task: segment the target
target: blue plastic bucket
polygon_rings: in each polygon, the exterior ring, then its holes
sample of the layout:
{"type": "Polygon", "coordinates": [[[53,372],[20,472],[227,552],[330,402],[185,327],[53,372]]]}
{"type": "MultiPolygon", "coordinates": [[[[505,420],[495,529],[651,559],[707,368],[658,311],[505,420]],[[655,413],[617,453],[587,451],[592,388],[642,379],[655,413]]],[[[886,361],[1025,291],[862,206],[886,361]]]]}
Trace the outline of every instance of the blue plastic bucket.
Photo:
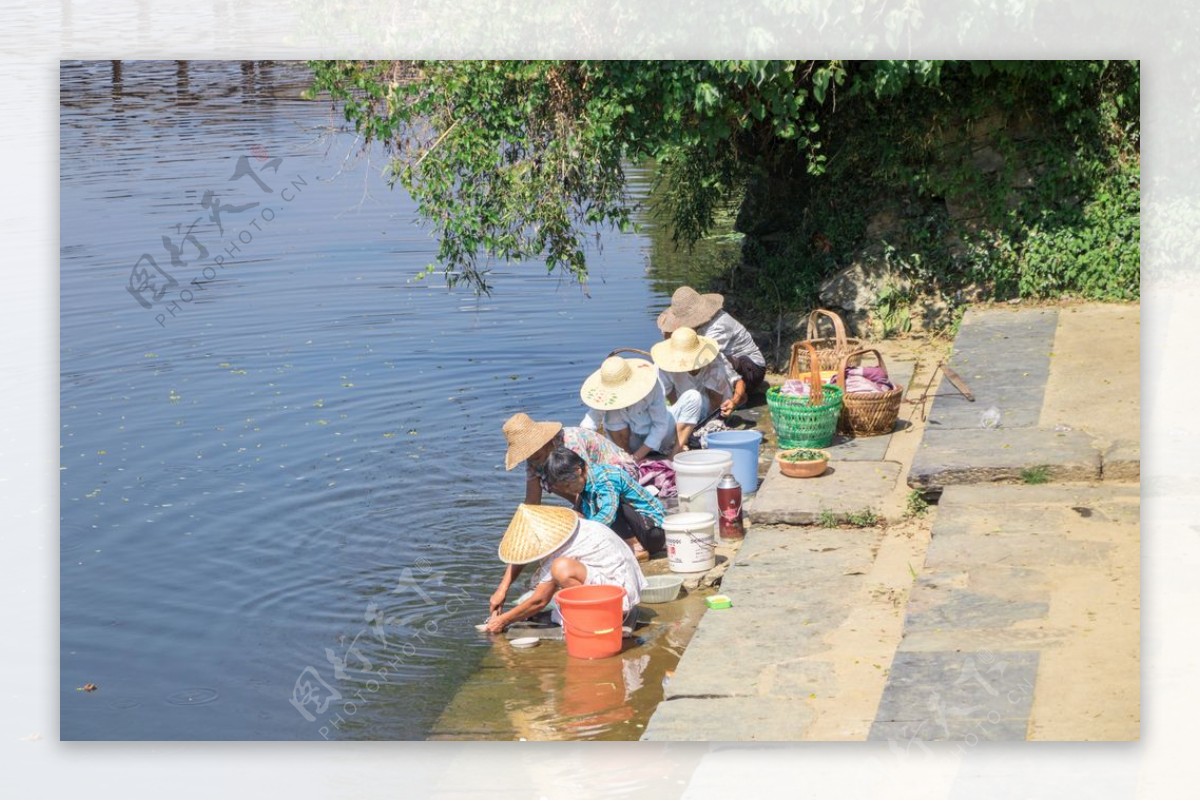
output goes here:
{"type": "Polygon", "coordinates": [[[732,472],[740,485],[744,494],[757,492],[759,451],[763,435],[759,430],[732,430],[709,433],[706,439],[707,447],[716,448],[730,452],[733,458],[732,472]]]}

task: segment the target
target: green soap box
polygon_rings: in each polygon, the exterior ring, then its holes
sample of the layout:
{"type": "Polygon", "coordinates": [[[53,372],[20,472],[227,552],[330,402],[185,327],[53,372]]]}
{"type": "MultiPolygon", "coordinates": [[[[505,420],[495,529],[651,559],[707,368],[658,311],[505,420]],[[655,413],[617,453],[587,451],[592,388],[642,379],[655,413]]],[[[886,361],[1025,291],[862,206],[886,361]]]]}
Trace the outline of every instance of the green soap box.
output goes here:
{"type": "Polygon", "coordinates": [[[714,595],[706,598],[705,601],[709,609],[726,609],[732,607],[732,601],[727,595],[714,595]]]}

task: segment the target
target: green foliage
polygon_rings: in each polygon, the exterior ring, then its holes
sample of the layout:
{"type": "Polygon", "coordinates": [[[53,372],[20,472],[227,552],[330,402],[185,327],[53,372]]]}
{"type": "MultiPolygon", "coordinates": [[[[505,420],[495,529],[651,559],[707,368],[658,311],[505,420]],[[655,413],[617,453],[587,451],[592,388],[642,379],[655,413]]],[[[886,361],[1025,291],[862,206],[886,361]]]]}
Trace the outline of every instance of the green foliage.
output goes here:
{"type": "Polygon", "coordinates": [[[921,517],[928,513],[929,504],[920,491],[914,490],[909,493],[907,498],[906,511],[906,516],[911,517],[921,517]]]}
{"type": "Polygon", "coordinates": [[[1139,295],[1140,79],[1137,61],[772,61],[523,61],[313,62],[313,93],[328,93],[367,143],[382,142],[393,158],[391,177],[409,191],[440,242],[437,260],[448,281],[486,291],[491,261],[543,258],[548,268],[585,280],[593,235],[604,227],[631,229],[638,201],[626,193],[627,169],[652,160],[656,166],[652,208],[676,248],[687,250],[716,230],[744,233],[743,267],[730,270],[730,288],[752,309],[781,321],[786,312],[812,307],[819,282],[886,240],[888,257],[905,282],[880,308],[889,329],[905,329],[906,293],[949,296],[971,282],[998,296],[1050,297],[1066,293],[1101,299],[1132,299],[1139,295]]]}
{"type": "Polygon", "coordinates": [[[1020,475],[1022,482],[1026,484],[1033,485],[1044,484],[1048,482],[1050,474],[1049,467],[1044,465],[1021,469],[1020,475]]]}
{"type": "Polygon", "coordinates": [[[886,290],[875,313],[889,333],[905,329],[908,303],[918,295],[939,296],[957,306],[956,291],[976,283],[987,296],[1053,297],[1064,294],[1107,300],[1139,297],[1139,79],[1137,62],[884,62],[851,62],[843,103],[835,117],[821,120],[829,134],[828,159],[821,177],[792,179],[791,198],[779,186],[770,189],[771,207],[802,208],[804,212],[764,228],[759,235],[793,243],[822,243],[833,264],[794,260],[793,275],[808,286],[856,260],[879,261],[902,280],[886,290]]]}
{"type": "Polygon", "coordinates": [[[867,528],[875,526],[879,521],[878,515],[871,508],[865,508],[859,511],[850,513],[845,517],[847,522],[851,527],[867,528]]]}
{"type": "Polygon", "coordinates": [[[1101,180],[1089,201],[1060,209],[1044,208],[1021,229],[1023,240],[1013,237],[994,240],[991,246],[976,251],[975,276],[994,284],[1001,294],[1047,298],[1069,293],[1100,300],[1134,300],[1140,295],[1139,175],[1136,169],[1126,166],[1101,180]]]}
{"type": "Polygon", "coordinates": [[[780,461],[795,462],[802,462],[826,460],[830,457],[826,452],[816,449],[799,448],[780,452],[779,457],[780,461]]]}
{"type": "Polygon", "coordinates": [[[815,298],[825,269],[824,262],[809,252],[805,244],[795,239],[789,239],[779,247],[769,248],[757,239],[747,239],[742,251],[745,262],[752,266],[750,286],[741,293],[741,304],[756,311],[743,317],[759,323],[778,322],[789,310],[806,307],[815,298]]]}
{"type": "Polygon", "coordinates": [[[821,510],[818,516],[817,525],[822,528],[834,528],[838,526],[840,521],[838,515],[831,510],[821,510]]]}
{"type": "Polygon", "coordinates": [[[911,305],[915,299],[913,293],[895,282],[891,282],[881,287],[877,295],[874,310],[880,327],[879,336],[885,340],[897,333],[909,333],[912,328],[911,305]]]}

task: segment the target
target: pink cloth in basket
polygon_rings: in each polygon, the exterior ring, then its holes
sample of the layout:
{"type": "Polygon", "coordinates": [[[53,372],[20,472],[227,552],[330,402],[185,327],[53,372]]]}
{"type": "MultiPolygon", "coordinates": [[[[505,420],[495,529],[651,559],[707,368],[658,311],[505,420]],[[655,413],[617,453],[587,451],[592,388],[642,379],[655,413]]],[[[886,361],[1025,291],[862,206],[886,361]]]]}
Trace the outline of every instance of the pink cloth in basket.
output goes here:
{"type": "Polygon", "coordinates": [[[888,378],[886,371],[878,367],[861,367],[847,368],[846,391],[850,393],[863,392],[879,392],[890,391],[896,388],[888,378]]]}

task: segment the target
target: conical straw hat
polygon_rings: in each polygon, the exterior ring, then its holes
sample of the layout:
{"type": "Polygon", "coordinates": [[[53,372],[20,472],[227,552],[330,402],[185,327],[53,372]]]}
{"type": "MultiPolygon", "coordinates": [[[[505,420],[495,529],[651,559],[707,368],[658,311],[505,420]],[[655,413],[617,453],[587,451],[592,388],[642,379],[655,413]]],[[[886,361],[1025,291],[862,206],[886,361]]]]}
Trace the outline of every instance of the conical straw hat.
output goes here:
{"type": "Polygon", "coordinates": [[[590,375],[581,386],[580,395],[585,404],[596,410],[613,410],[625,408],[648,396],[657,381],[657,369],[651,362],[640,359],[629,359],[612,355],[604,361],[600,369],[590,375]]]}
{"type": "Polygon", "coordinates": [[[680,327],[675,330],[669,338],[652,346],[651,353],[655,364],[662,370],[669,372],[685,372],[706,366],[716,358],[719,351],[716,341],[707,337],[699,336],[691,327],[680,327]]]}
{"type": "Polygon", "coordinates": [[[500,542],[498,549],[499,559],[508,564],[526,564],[543,558],[564,544],[576,532],[579,516],[569,508],[554,506],[520,504],[500,542]]]}
{"type": "Polygon", "coordinates": [[[560,422],[536,422],[524,413],[516,413],[503,424],[502,429],[508,444],[508,448],[505,459],[506,470],[510,470],[527,459],[554,438],[563,427],[560,422]]]}
{"type": "Polygon", "coordinates": [[[713,318],[723,307],[724,297],[718,293],[701,294],[689,286],[681,286],[673,293],[671,305],[659,315],[657,322],[661,331],[668,334],[680,327],[698,328],[713,318]]]}

